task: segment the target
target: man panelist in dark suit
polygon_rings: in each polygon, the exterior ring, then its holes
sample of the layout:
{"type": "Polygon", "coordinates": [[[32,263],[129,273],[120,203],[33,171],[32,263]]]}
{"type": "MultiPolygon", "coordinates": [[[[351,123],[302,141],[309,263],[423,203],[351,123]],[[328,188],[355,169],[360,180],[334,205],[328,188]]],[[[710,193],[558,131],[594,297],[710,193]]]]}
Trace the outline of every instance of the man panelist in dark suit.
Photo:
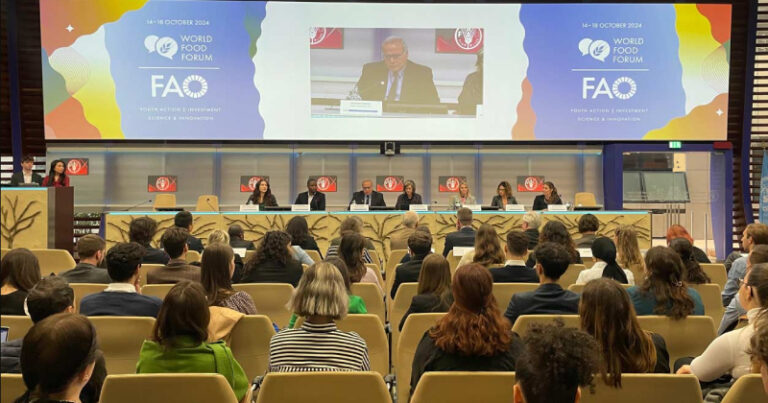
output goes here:
{"type": "Polygon", "coordinates": [[[458,231],[453,232],[446,235],[443,253],[443,257],[447,257],[450,251],[455,247],[473,247],[474,245],[476,232],[472,227],[472,220],[473,222],[472,212],[469,208],[463,207],[457,211],[457,227],[458,231]]]}
{"type": "Polygon", "coordinates": [[[400,102],[406,104],[438,104],[440,100],[434,82],[431,68],[408,60],[408,50],[407,45],[402,38],[392,36],[384,40],[381,47],[383,61],[368,63],[363,66],[362,74],[357,84],[357,90],[362,99],[375,101],[400,102]]]}
{"type": "Polygon", "coordinates": [[[10,185],[15,187],[28,185],[32,184],[36,184],[36,186],[41,186],[43,180],[42,176],[32,171],[34,164],[34,158],[28,155],[23,157],[22,162],[21,160],[22,171],[13,173],[11,177],[10,185]]]}
{"type": "Polygon", "coordinates": [[[295,200],[294,204],[310,204],[310,211],[324,211],[326,208],[326,201],[325,194],[317,191],[317,181],[314,179],[309,179],[307,182],[307,187],[308,191],[300,193],[295,200]]]}
{"type": "Polygon", "coordinates": [[[363,204],[372,207],[387,207],[382,194],[373,190],[373,182],[369,179],[367,179],[362,182],[362,190],[354,193],[349,205],[348,208],[353,204],[363,204]]]}

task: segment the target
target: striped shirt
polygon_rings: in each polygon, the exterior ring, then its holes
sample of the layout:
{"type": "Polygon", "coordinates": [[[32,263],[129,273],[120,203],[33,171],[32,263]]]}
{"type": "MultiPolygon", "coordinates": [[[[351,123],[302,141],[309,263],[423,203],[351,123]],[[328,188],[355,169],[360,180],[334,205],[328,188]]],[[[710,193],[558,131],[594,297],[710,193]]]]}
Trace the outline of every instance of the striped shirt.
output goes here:
{"type": "Polygon", "coordinates": [[[313,324],[305,321],[300,329],[285,329],[273,336],[270,342],[269,372],[305,372],[328,371],[369,371],[370,367],[367,347],[364,339],[354,332],[345,332],[338,330],[335,323],[321,324],[313,324]]]}

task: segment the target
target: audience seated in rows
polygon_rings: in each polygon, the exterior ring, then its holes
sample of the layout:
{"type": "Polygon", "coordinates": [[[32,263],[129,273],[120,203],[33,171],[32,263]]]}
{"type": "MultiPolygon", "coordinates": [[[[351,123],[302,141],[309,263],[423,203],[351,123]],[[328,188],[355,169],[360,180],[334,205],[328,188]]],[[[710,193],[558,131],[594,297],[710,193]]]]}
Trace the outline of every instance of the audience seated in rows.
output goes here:
{"type": "Polygon", "coordinates": [[[695,260],[693,246],[686,238],[678,238],[672,240],[669,245],[672,250],[676,252],[681,259],[685,267],[684,282],[691,284],[703,284],[710,283],[711,279],[706,274],[701,267],[699,262],[695,260]]]}
{"type": "Polygon", "coordinates": [[[239,401],[248,395],[250,383],[243,369],[235,359],[229,347],[222,341],[207,343],[210,317],[205,291],[199,283],[188,281],[181,281],[171,288],[165,298],[154,326],[151,339],[145,340],[141,348],[136,370],[138,374],[161,373],[216,373],[224,375],[239,401]]]}
{"type": "Polygon", "coordinates": [[[110,248],[106,257],[108,272],[112,281],[103,292],[85,296],[80,303],[80,313],[89,316],[142,316],[157,317],[162,301],[155,297],[146,296],[139,294],[139,269],[144,252],[144,248],[136,242],[129,243],[119,243],[110,248]]]}
{"type": "Polygon", "coordinates": [[[308,224],[305,218],[301,216],[295,216],[290,219],[286,225],[285,231],[290,235],[292,240],[291,243],[292,246],[300,248],[305,251],[308,250],[315,250],[322,258],[322,254],[316,241],[309,232],[308,224]]]}
{"type": "MultiPolygon", "coordinates": [[[[430,236],[431,238],[432,236],[431,231],[427,225],[421,225],[416,228],[416,231],[424,232],[430,236]]],[[[410,253],[406,253],[402,258],[399,264],[403,264],[409,262],[411,258],[411,257],[410,253]]]]}
{"type": "Polygon", "coordinates": [[[526,266],[525,262],[529,240],[528,236],[523,231],[510,231],[507,235],[504,250],[506,258],[505,266],[500,268],[493,268],[489,270],[493,278],[494,283],[539,283],[539,278],[535,270],[526,266]]]}
{"type": "MultiPolygon", "coordinates": [[[[722,319],[718,329],[718,335],[721,335],[733,329],[738,323],[741,317],[746,315],[746,310],[742,307],[738,298],[734,298],[726,308],[722,319]]],[[[768,263],[768,245],[753,245],[746,259],[746,271],[749,272],[753,266],[763,263],[768,263]]]]}
{"type": "Polygon", "coordinates": [[[413,313],[447,312],[453,302],[453,295],[451,291],[451,277],[450,266],[447,260],[439,254],[429,254],[424,260],[418,276],[418,281],[417,294],[413,297],[409,307],[402,318],[398,328],[401,330],[408,316],[413,313]]]}
{"type": "Polygon", "coordinates": [[[331,263],[321,262],[308,268],[301,279],[290,303],[292,311],[306,319],[299,329],[286,329],[273,336],[270,342],[269,365],[269,372],[358,371],[369,371],[370,366],[366,341],[354,332],[345,332],[338,330],[334,321],[342,319],[347,315],[349,299],[341,273],[331,263]]]}
{"type": "Polygon", "coordinates": [[[303,271],[301,264],[293,257],[291,245],[291,236],[282,231],[268,231],[264,236],[255,253],[245,264],[243,276],[235,282],[242,283],[288,283],[297,287],[303,271]]]}
{"type": "Polygon", "coordinates": [[[68,283],[90,283],[107,284],[112,282],[106,269],[99,267],[103,262],[106,251],[106,242],[100,236],[93,234],[87,234],[77,240],[76,250],[80,260],[78,264],[71,270],[61,273],[60,276],[66,279],[68,283]]]}
{"type": "MultiPolygon", "coordinates": [[[[737,298],[734,298],[739,289],[739,282],[745,277],[747,270],[747,257],[745,256],[734,261],[728,274],[727,281],[722,291],[722,295],[723,305],[727,307],[726,314],[723,319],[729,322],[722,322],[717,334],[722,334],[731,324],[733,316],[739,316],[743,315],[747,312],[740,306],[737,298]]],[[[760,223],[751,223],[745,228],[742,240],[742,244],[745,251],[750,252],[757,245],[768,245],[768,225],[760,223]]]]}
{"type": "Polygon", "coordinates": [[[477,231],[474,243],[474,248],[463,255],[459,261],[458,266],[471,263],[478,263],[487,268],[491,265],[503,264],[505,260],[505,255],[495,229],[491,224],[482,224],[477,231]]]}
{"type": "Polygon", "coordinates": [[[581,329],[594,337],[598,343],[601,358],[600,364],[604,382],[614,387],[621,387],[621,373],[670,373],[669,356],[663,336],[646,331],[641,328],[627,292],[618,282],[609,278],[598,278],[587,283],[581,296],[579,310],[581,329]]]}
{"type": "MultiPolygon", "coordinates": [[[[676,224],[672,224],[668,229],[666,236],[667,246],[670,246],[672,240],[679,238],[683,238],[689,241],[693,246],[695,241],[693,239],[686,229],[682,225],[676,224]]],[[[704,251],[694,245],[693,247],[693,255],[696,261],[700,263],[712,263],[704,251]]]]}
{"type": "Polygon", "coordinates": [[[201,281],[210,305],[228,308],[246,315],[257,315],[257,310],[250,295],[243,291],[235,291],[232,287],[232,275],[234,274],[235,264],[234,254],[231,247],[225,243],[213,243],[205,248],[201,261],[201,281]]]}
{"type": "Polygon", "coordinates": [[[597,236],[596,234],[599,228],[599,222],[596,216],[589,214],[583,214],[578,221],[578,231],[581,236],[575,242],[577,248],[591,248],[592,244],[597,236]]]}
{"type": "Polygon", "coordinates": [[[155,220],[149,217],[139,217],[132,220],[129,225],[129,241],[137,243],[145,249],[145,254],[141,263],[146,264],[167,264],[170,258],[166,252],[160,249],[155,248],[151,246],[151,242],[157,231],[157,224],[155,220]]]}
{"type": "Polygon", "coordinates": [[[229,244],[233,249],[240,248],[244,248],[247,250],[255,250],[255,246],[252,241],[248,241],[244,239],[244,232],[241,226],[237,224],[233,224],[228,227],[228,234],[230,238],[229,244]]]}
{"type": "Polygon", "coordinates": [[[621,268],[616,261],[616,247],[612,240],[606,237],[598,237],[592,243],[590,249],[595,262],[591,268],[581,271],[576,281],[576,284],[585,284],[592,280],[603,277],[610,278],[617,281],[622,284],[629,284],[634,285],[635,281],[633,273],[629,270],[621,268]]]}
{"type": "Polygon", "coordinates": [[[342,238],[346,235],[352,233],[360,235],[364,240],[365,249],[363,252],[364,263],[375,263],[380,264],[380,262],[374,262],[368,250],[376,250],[371,240],[362,236],[363,226],[363,222],[361,218],[357,216],[350,216],[344,219],[340,225],[339,232],[340,236],[332,239],[329,247],[326,253],[326,257],[339,255],[338,250],[340,246],[342,238]]]}
{"type": "Polygon", "coordinates": [[[522,229],[528,237],[528,245],[527,250],[533,250],[538,245],[539,239],[539,229],[541,225],[541,216],[539,212],[533,211],[529,211],[524,214],[522,218],[522,229]]]}
{"type": "Polygon", "coordinates": [[[599,370],[599,348],[594,339],[584,332],[576,329],[563,327],[562,323],[557,324],[534,324],[530,326],[524,340],[524,348],[516,363],[514,403],[557,403],[580,402],[582,393],[580,388],[593,385],[594,374],[599,370]]]}
{"type": "Polygon", "coordinates": [[[362,235],[355,233],[349,233],[343,236],[338,250],[339,256],[345,263],[349,271],[350,281],[353,283],[363,282],[361,283],[372,283],[377,284],[381,290],[383,285],[379,283],[378,278],[374,269],[367,267],[364,262],[363,253],[366,250],[365,245],[365,240],[362,235]]]}
{"type": "Polygon", "coordinates": [[[473,218],[472,210],[466,207],[458,208],[456,225],[457,227],[457,231],[447,234],[445,238],[443,256],[447,257],[450,251],[455,247],[473,247],[474,245],[476,233],[472,226],[473,218]]]}
{"type": "Polygon", "coordinates": [[[390,250],[399,250],[408,249],[408,239],[417,229],[419,222],[419,215],[414,211],[408,211],[403,214],[402,221],[402,227],[389,237],[390,239],[390,250]]]}
{"type": "Polygon", "coordinates": [[[643,282],[643,277],[637,275],[645,272],[645,264],[643,256],[639,247],[639,243],[636,230],[630,226],[626,225],[621,225],[615,231],[613,240],[616,246],[617,252],[616,260],[620,267],[632,271],[637,285],[643,282]]]}
{"type": "Polygon", "coordinates": [[[189,235],[187,230],[179,227],[171,227],[166,230],[162,236],[161,240],[163,247],[170,257],[170,259],[164,267],[154,267],[147,271],[147,284],[174,284],[180,281],[185,280],[200,282],[200,268],[196,266],[189,264],[186,259],[188,248],[187,239],[189,235]]]}
{"type": "Polygon", "coordinates": [[[0,284],[2,284],[0,291],[0,314],[5,315],[25,315],[24,306],[24,301],[27,297],[28,292],[41,278],[41,274],[38,259],[31,251],[25,248],[18,248],[7,252],[0,262],[0,284]]]}
{"type": "MultiPolygon", "coordinates": [[[[564,224],[557,221],[549,221],[544,226],[539,236],[539,244],[547,242],[556,243],[562,246],[568,253],[570,264],[583,264],[583,262],[578,251],[576,250],[574,242],[564,224]]],[[[530,254],[526,263],[527,267],[533,267],[536,263],[536,255],[535,252],[530,254]]]]}
{"type": "Polygon", "coordinates": [[[394,275],[394,280],[391,291],[391,297],[393,300],[400,285],[400,284],[410,282],[417,282],[420,276],[423,261],[427,256],[431,254],[432,239],[431,235],[421,231],[414,231],[408,239],[408,248],[411,259],[406,263],[399,265],[396,269],[394,275]]]}
{"type": "Polygon", "coordinates": [[[492,277],[486,268],[479,264],[473,263],[458,267],[451,286],[455,300],[447,314],[437,321],[434,327],[425,332],[414,354],[410,384],[412,395],[423,373],[431,371],[515,371],[515,363],[523,347],[519,336],[511,331],[511,326],[508,320],[502,316],[492,292],[493,286],[492,277]]]}
{"type": "Polygon", "coordinates": [[[27,391],[16,402],[23,403],[42,402],[98,402],[101,384],[106,376],[103,362],[99,365],[97,361],[100,357],[95,329],[86,317],[68,312],[62,312],[47,317],[34,324],[24,338],[20,360],[22,375],[27,391]]]}
{"type": "Polygon", "coordinates": [[[534,291],[518,293],[512,296],[504,315],[513,325],[519,316],[527,314],[574,314],[578,313],[579,295],[568,290],[564,290],[557,282],[567,269],[573,257],[566,248],[560,244],[552,242],[544,242],[539,244],[535,250],[537,257],[535,270],[539,277],[540,286],[534,291]]]}
{"type": "Polygon", "coordinates": [[[764,314],[758,317],[758,321],[755,325],[755,331],[750,341],[750,345],[748,351],[753,363],[757,368],[761,374],[763,385],[766,395],[768,395],[768,315],[764,314]]]}
{"type": "Polygon", "coordinates": [[[187,242],[188,250],[193,250],[202,253],[204,249],[201,240],[192,235],[194,226],[193,225],[193,218],[192,214],[188,211],[180,211],[175,215],[174,220],[174,227],[185,229],[187,230],[188,234],[187,242]]]}
{"type": "Polygon", "coordinates": [[[687,286],[684,280],[685,269],[680,258],[670,247],[657,246],[650,249],[645,255],[646,278],[642,285],[629,288],[628,290],[635,308],[637,315],[665,315],[675,319],[683,319],[689,315],[704,315],[704,307],[700,296],[697,291],[687,286]]]}

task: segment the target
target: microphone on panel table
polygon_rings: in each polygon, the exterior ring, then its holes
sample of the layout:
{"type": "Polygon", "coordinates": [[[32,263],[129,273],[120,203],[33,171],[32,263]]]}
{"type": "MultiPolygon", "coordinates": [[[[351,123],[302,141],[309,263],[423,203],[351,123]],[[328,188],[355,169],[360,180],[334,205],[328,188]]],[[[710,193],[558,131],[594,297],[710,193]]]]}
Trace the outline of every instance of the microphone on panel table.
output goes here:
{"type": "Polygon", "coordinates": [[[142,201],[125,209],[121,210],[124,211],[129,211],[137,207],[142,206],[147,204],[152,203],[152,199],[147,199],[149,200],[142,201]]]}
{"type": "Polygon", "coordinates": [[[211,201],[210,197],[206,197],[206,199],[205,200],[209,208],[210,206],[211,210],[211,211],[215,211],[219,210],[211,203],[211,201]]]}

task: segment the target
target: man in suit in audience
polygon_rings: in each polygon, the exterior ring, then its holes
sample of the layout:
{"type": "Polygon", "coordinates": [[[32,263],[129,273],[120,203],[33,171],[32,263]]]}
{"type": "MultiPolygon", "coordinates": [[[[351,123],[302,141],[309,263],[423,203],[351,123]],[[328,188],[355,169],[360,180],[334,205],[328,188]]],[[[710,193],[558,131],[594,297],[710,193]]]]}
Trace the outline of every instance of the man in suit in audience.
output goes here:
{"type": "Polygon", "coordinates": [[[406,211],[402,218],[402,223],[403,227],[394,234],[390,236],[390,250],[408,249],[408,238],[415,232],[419,222],[419,215],[414,211],[406,211]]]}
{"type": "Polygon", "coordinates": [[[166,264],[171,259],[163,250],[150,246],[157,230],[157,224],[155,220],[149,217],[137,217],[132,220],[129,225],[129,241],[138,243],[145,249],[145,253],[142,259],[143,264],[166,264]]]}
{"type": "Polygon", "coordinates": [[[495,283],[539,283],[539,278],[535,270],[526,266],[525,262],[529,238],[523,231],[510,231],[507,235],[505,248],[504,247],[507,260],[504,267],[489,269],[495,283]]]}
{"type": "Polygon", "coordinates": [[[368,63],[363,66],[362,73],[357,85],[357,91],[362,99],[367,100],[394,102],[401,102],[407,104],[438,104],[440,100],[433,79],[432,68],[409,61],[408,46],[402,38],[391,36],[383,41],[381,49],[382,61],[368,63]]]}
{"type": "Polygon", "coordinates": [[[293,204],[310,204],[310,211],[325,211],[326,207],[326,198],[324,193],[317,191],[317,182],[314,178],[307,181],[307,191],[299,194],[293,204]]]}
{"type": "Polygon", "coordinates": [[[353,204],[364,204],[373,207],[386,207],[386,204],[384,200],[383,194],[373,190],[373,182],[369,179],[367,179],[362,182],[362,190],[354,193],[349,205],[348,208],[353,204]]]}
{"type": "Polygon", "coordinates": [[[79,239],[77,243],[76,248],[80,261],[74,268],[59,275],[71,283],[93,283],[108,284],[112,281],[106,269],[97,267],[102,261],[105,253],[106,243],[102,238],[94,234],[87,234],[79,239]]]}
{"type": "Polygon", "coordinates": [[[408,247],[411,258],[408,262],[400,265],[395,272],[395,278],[392,286],[391,295],[393,299],[400,284],[408,282],[418,282],[420,272],[423,261],[431,252],[432,238],[430,234],[422,231],[416,231],[408,238],[408,247]]]}
{"type": "Polygon", "coordinates": [[[575,240],[576,248],[591,248],[592,244],[596,238],[596,233],[599,228],[599,221],[593,214],[585,214],[578,220],[578,230],[581,235],[581,237],[575,240]]]}
{"type": "Polygon", "coordinates": [[[144,248],[136,242],[129,243],[119,243],[108,250],[106,258],[108,271],[112,281],[103,292],[85,296],[80,302],[80,313],[87,316],[140,316],[157,317],[162,301],[158,298],[139,294],[139,269],[144,252],[144,248]]]}
{"type": "Polygon", "coordinates": [[[457,212],[457,231],[451,233],[446,236],[444,245],[443,256],[447,257],[449,253],[455,246],[466,247],[473,247],[475,239],[476,233],[472,226],[472,211],[466,207],[462,207],[457,212]]]}
{"type": "Polygon", "coordinates": [[[187,211],[180,211],[174,218],[174,226],[188,230],[188,237],[187,242],[189,250],[194,250],[202,254],[204,248],[201,240],[197,238],[192,235],[193,227],[193,217],[191,213],[187,211]]]}
{"type": "Polygon", "coordinates": [[[30,185],[42,186],[43,178],[42,176],[32,171],[34,164],[34,157],[27,155],[22,158],[21,164],[22,171],[13,173],[10,180],[10,186],[16,187],[30,185]]]}
{"type": "Polygon", "coordinates": [[[201,271],[200,267],[188,264],[186,258],[186,254],[188,250],[187,240],[189,235],[186,229],[175,227],[170,227],[163,235],[161,241],[164,248],[171,258],[166,266],[153,268],[147,271],[147,284],[174,284],[183,280],[187,280],[200,283],[201,279],[201,271]]]}
{"type": "Polygon", "coordinates": [[[541,286],[534,291],[519,293],[513,295],[504,315],[513,325],[519,316],[529,314],[578,314],[579,295],[568,290],[564,290],[557,282],[567,269],[570,263],[570,256],[567,250],[560,244],[546,242],[537,246],[535,251],[537,260],[535,267],[541,286]]]}
{"type": "Polygon", "coordinates": [[[228,229],[228,233],[230,237],[230,245],[233,249],[238,248],[244,248],[247,250],[254,250],[255,248],[254,243],[251,241],[244,240],[244,232],[241,226],[237,224],[232,224],[228,229]]]}
{"type": "Polygon", "coordinates": [[[522,228],[529,240],[528,245],[528,250],[534,250],[538,243],[539,233],[538,229],[541,225],[541,217],[539,213],[534,211],[529,211],[523,215],[523,221],[522,228]]]}

